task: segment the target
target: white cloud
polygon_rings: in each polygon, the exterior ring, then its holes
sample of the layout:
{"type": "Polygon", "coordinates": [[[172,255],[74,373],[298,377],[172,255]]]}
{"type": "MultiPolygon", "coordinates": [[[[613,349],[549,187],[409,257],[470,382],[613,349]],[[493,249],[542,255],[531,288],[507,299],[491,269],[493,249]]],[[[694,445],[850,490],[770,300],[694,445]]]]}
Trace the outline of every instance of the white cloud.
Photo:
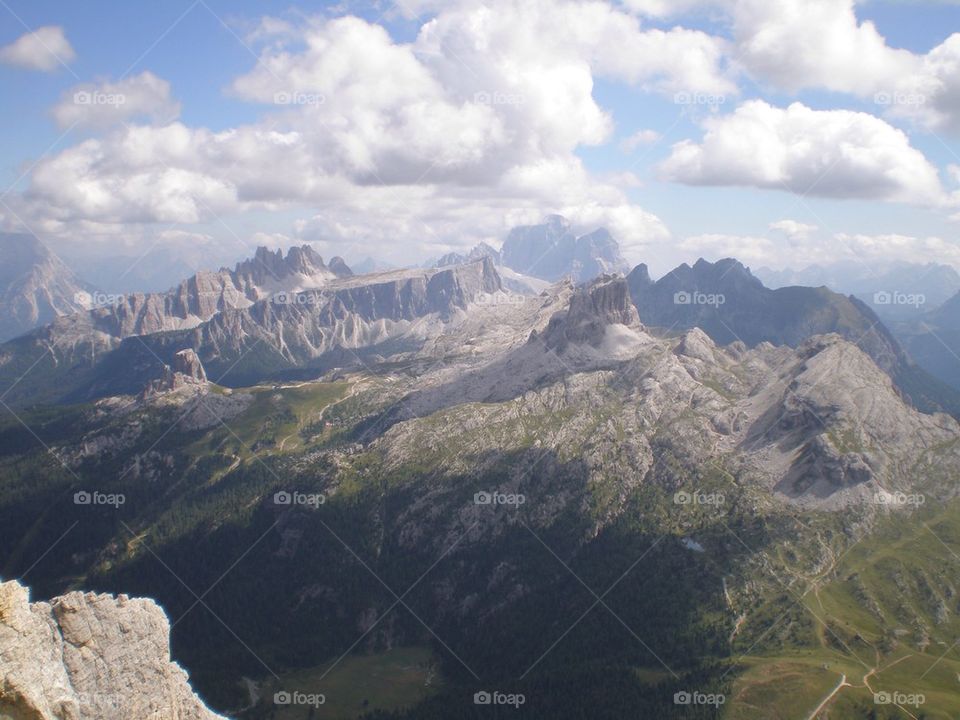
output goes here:
{"type": "MultiPolygon", "coordinates": [[[[63,231],[80,223],[197,223],[247,210],[325,208],[300,230],[321,228],[328,238],[349,243],[387,243],[400,252],[431,255],[438,246],[466,247],[478,240],[497,240],[516,219],[538,220],[544,212],[561,212],[584,224],[609,224],[631,248],[668,234],[661,220],[631,203],[621,188],[638,182],[634,175],[596,177],[587,172],[575,152],[579,146],[607,141],[612,131],[612,120],[593,98],[594,77],[604,76],[664,91],[680,85],[728,91],[732,86],[712,59],[721,55],[704,33],[643,31],[635,18],[602,2],[497,1],[492,8],[452,3],[423,25],[413,43],[396,43],[384,28],[353,17],[303,20],[296,29],[284,22],[263,23],[256,32],[266,40],[257,65],[230,85],[235,96],[270,107],[259,122],[218,132],[179,123],[119,126],[37,163],[20,209],[37,222],[59,223],[63,231]],[[689,43],[689,58],[680,50],[689,43]]],[[[157,114],[171,105],[169,88],[154,76],[141,76],[127,86],[103,84],[99,90],[140,92],[136,114],[157,114]]],[[[56,113],[64,124],[76,118],[74,106],[61,104],[56,113]]],[[[113,116],[82,115],[83,122],[104,124],[113,116]]]]}
{"type": "Polygon", "coordinates": [[[937,170],[919,151],[912,147],[906,134],[873,115],[843,110],[814,110],[796,102],[784,109],[773,107],[760,99],[743,103],[733,114],[707,118],[703,123],[706,131],[701,144],[686,140],[673,145],[671,156],[659,168],[666,179],[694,185],[734,185],[785,190],[804,195],[838,198],[857,198],[902,202],[928,206],[945,206],[953,202],[941,185],[937,170]]]}
{"type": "Polygon", "coordinates": [[[769,229],[781,232],[790,240],[794,242],[804,241],[809,238],[812,233],[816,232],[819,228],[815,225],[802,223],[791,219],[786,219],[770,223],[769,229]]]}
{"type": "Polygon", "coordinates": [[[10,44],[0,48],[0,62],[38,71],[49,72],[73,61],[77,55],[66,37],[62,27],[56,26],[45,26],[26,33],[10,44]]]}
{"type": "Polygon", "coordinates": [[[733,257],[750,267],[757,267],[768,263],[778,255],[778,245],[768,238],[756,236],[744,236],[721,234],[704,234],[685,238],[678,242],[675,247],[682,261],[690,261],[700,257],[713,262],[720,259],[733,257]]]}
{"type": "Polygon", "coordinates": [[[901,261],[915,263],[946,263],[960,269],[960,243],[934,236],[920,237],[898,234],[887,234],[875,235],[838,233],[833,236],[835,243],[839,246],[835,252],[838,259],[855,259],[868,264],[882,265],[891,261],[901,261]]]}
{"type": "Polygon", "coordinates": [[[738,0],[733,4],[734,34],[739,60],[754,76],[788,90],[814,87],[870,96],[892,77],[899,77],[913,70],[918,64],[918,58],[908,51],[890,48],[872,22],[859,22],[854,11],[854,0],[738,0]]]}
{"type": "Polygon", "coordinates": [[[912,263],[945,263],[960,269],[960,243],[933,236],[921,237],[893,233],[877,235],[849,233],[836,233],[831,236],[815,239],[807,238],[802,241],[777,241],[764,237],[712,234],[706,234],[685,238],[675,245],[686,260],[701,256],[713,261],[725,257],[734,257],[751,267],[791,268],[796,269],[816,265],[826,266],[844,263],[854,263],[863,268],[878,271],[897,261],[912,263]]]}
{"type": "Polygon", "coordinates": [[[620,146],[621,150],[627,153],[632,153],[640,146],[653,144],[659,141],[662,136],[659,132],[649,129],[642,129],[635,132],[621,141],[620,146]]]}
{"type": "Polygon", "coordinates": [[[99,84],[80,84],[63,93],[60,101],[53,109],[53,114],[61,129],[76,125],[83,127],[104,128],[136,118],[143,118],[164,124],[175,119],[179,114],[181,105],[172,99],[168,82],[149,72],[144,72],[139,75],[129,77],[116,82],[106,82],[99,84]]]}

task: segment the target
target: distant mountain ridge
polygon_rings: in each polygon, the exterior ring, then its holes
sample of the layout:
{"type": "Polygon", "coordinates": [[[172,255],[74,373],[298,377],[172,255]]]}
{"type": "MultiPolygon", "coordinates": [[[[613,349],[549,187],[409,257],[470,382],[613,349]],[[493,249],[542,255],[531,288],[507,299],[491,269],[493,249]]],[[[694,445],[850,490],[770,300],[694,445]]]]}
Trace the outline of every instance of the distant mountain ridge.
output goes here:
{"type": "Polygon", "coordinates": [[[917,362],[933,375],[956,388],[960,388],[960,292],[938,307],[909,322],[893,323],[893,329],[898,337],[917,362]]]}
{"type": "Polygon", "coordinates": [[[799,271],[790,269],[776,271],[766,268],[757,269],[754,274],[770,288],[793,286],[827,287],[838,293],[854,295],[867,304],[884,319],[916,317],[918,313],[935,308],[960,291],[960,274],[951,266],[932,262],[924,264],[919,263],[897,262],[874,267],[872,263],[849,261],[830,265],[812,265],[799,271]],[[912,304],[891,302],[891,296],[910,295],[922,297],[922,302],[912,304]]]}
{"type": "Polygon", "coordinates": [[[824,287],[815,288],[794,286],[770,290],[740,262],[730,258],[711,263],[700,258],[692,267],[684,263],[654,282],[644,264],[638,265],[626,278],[643,323],[675,332],[698,327],[720,345],[740,341],[751,347],[763,342],[796,347],[813,335],[835,333],[856,344],[893,378],[898,387],[920,408],[929,411],[939,409],[960,413],[960,395],[916,365],[893,335],[870,308],[857,298],[836,293],[824,287]]]}
{"type": "MultiPolygon", "coordinates": [[[[271,282],[281,270],[292,271],[285,278],[302,279],[304,269],[317,269],[317,258],[293,251],[280,261],[280,253],[258,252],[263,262],[240,263],[232,274],[213,274],[223,284],[212,284],[213,291],[207,296],[190,280],[181,288],[188,298],[210,298],[202,310],[210,314],[203,321],[193,312],[188,323],[178,327],[162,327],[150,333],[106,334],[102,328],[116,332],[118,326],[103,322],[125,317],[118,308],[102,309],[103,315],[90,314],[98,324],[92,326],[86,313],[63,319],[0,348],[0,372],[17,372],[24,363],[40,363],[29,378],[43,387],[41,393],[54,402],[81,401],[109,394],[139,393],[147,383],[167,376],[178,352],[194,350],[209,378],[228,384],[252,383],[292,372],[317,374],[324,369],[355,362],[389,343],[422,343],[426,336],[403,337],[406,332],[419,326],[425,334],[432,324],[441,325],[484,295],[501,291],[500,279],[489,257],[461,266],[428,270],[403,270],[366,276],[322,277],[322,283],[301,289],[294,283],[271,282]],[[228,284],[224,278],[249,281],[250,286],[228,284]],[[269,287],[280,288],[267,295],[269,287]],[[250,294],[239,291],[249,286],[250,294]]],[[[12,389],[11,402],[32,399],[40,388],[25,382],[12,389]]],[[[157,302],[172,303],[182,296],[176,293],[158,298],[157,302]]],[[[145,329],[140,324],[119,329],[145,329]]]]}
{"type": "Polygon", "coordinates": [[[619,245],[607,229],[601,228],[579,237],[572,231],[570,222],[562,216],[550,215],[541,224],[515,227],[509,233],[501,250],[502,263],[519,273],[551,281],[556,281],[568,276],[577,282],[584,282],[605,273],[628,272],[629,266],[620,253],[619,245]]]}

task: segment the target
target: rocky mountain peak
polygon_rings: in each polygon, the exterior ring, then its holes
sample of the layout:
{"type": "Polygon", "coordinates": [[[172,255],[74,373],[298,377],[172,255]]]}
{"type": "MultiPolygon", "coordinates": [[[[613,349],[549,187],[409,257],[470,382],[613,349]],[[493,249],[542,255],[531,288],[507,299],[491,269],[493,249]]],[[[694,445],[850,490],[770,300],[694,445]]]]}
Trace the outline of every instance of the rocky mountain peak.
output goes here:
{"type": "Polygon", "coordinates": [[[277,281],[295,274],[310,277],[326,274],[334,274],[326,265],[321,257],[309,244],[289,248],[285,257],[281,249],[273,251],[263,246],[258,247],[253,257],[236,265],[235,274],[252,278],[253,282],[258,285],[268,284],[271,280],[277,281]]]}
{"type": "Polygon", "coordinates": [[[564,216],[557,214],[549,214],[544,219],[543,224],[552,231],[559,233],[564,233],[570,229],[570,222],[564,216]]]}
{"type": "Polygon", "coordinates": [[[341,256],[334,256],[330,261],[328,268],[332,272],[338,277],[350,277],[354,275],[354,273],[341,256]]]}
{"type": "Polygon", "coordinates": [[[179,373],[199,382],[207,382],[207,377],[205,371],[201,362],[195,351],[191,347],[178,352],[174,354],[172,369],[175,373],[179,373]]]}
{"type": "Polygon", "coordinates": [[[37,326],[51,322],[58,317],[83,310],[85,300],[90,298],[91,287],[79,279],[67,265],[32,235],[0,233],[0,341],[15,337],[37,326]]]}
{"type": "Polygon", "coordinates": [[[619,245],[606,229],[601,228],[579,237],[572,231],[569,221],[558,215],[550,215],[539,225],[515,227],[510,231],[501,251],[502,263],[516,272],[555,282],[568,274],[578,281],[587,281],[603,273],[628,271],[629,267],[620,253],[619,245]]]}
{"type": "Polygon", "coordinates": [[[181,720],[215,720],[220,717],[209,710],[191,690],[186,672],[169,658],[169,622],[163,610],[151,600],[90,593],[72,592],[45,602],[30,602],[28,589],[14,580],[0,584],[0,717],[46,720],[97,718],[101,720],[126,720],[130,718],[177,718],[181,720]]]}
{"type": "Polygon", "coordinates": [[[640,328],[640,320],[636,309],[631,300],[628,286],[624,278],[617,276],[602,276],[592,283],[577,290],[572,296],[567,310],[552,318],[544,334],[544,342],[552,349],[562,350],[570,343],[597,346],[603,341],[608,327],[612,325],[621,325],[640,328]]]}

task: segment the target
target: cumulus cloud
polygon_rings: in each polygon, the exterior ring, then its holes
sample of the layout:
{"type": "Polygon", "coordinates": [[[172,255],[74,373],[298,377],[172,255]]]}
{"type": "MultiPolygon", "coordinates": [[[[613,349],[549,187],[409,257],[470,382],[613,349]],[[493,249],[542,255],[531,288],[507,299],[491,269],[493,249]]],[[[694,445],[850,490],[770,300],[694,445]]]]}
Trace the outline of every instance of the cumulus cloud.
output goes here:
{"type": "Polygon", "coordinates": [[[727,16],[731,29],[729,57],[734,58],[736,65],[766,86],[793,93],[803,89],[825,89],[845,93],[875,102],[877,111],[893,118],[909,119],[926,130],[960,133],[960,33],[955,33],[924,54],[890,46],[872,22],[858,20],[855,0],[674,0],[623,0],[624,5],[640,15],[659,18],[678,17],[698,10],[727,16]]]}
{"type": "Polygon", "coordinates": [[[180,111],[180,104],[171,98],[170,83],[149,72],[144,72],[139,75],[128,77],[116,82],[106,82],[98,84],[81,84],[65,92],[53,110],[54,117],[61,128],[66,128],[74,125],[93,128],[104,128],[136,118],[145,119],[164,124],[176,118],[180,111]]]}
{"type": "Polygon", "coordinates": [[[659,167],[664,178],[692,185],[734,185],[786,190],[803,195],[837,198],[857,198],[902,202],[928,206],[945,206],[955,201],[944,191],[936,168],[916,149],[912,147],[906,134],[871,114],[842,110],[814,110],[796,102],[784,109],[772,106],[760,99],[743,103],[731,114],[704,120],[705,135],[701,143],[685,140],[673,145],[671,156],[659,167]]]}
{"type": "Polygon", "coordinates": [[[12,43],[0,48],[0,62],[33,70],[49,72],[73,61],[77,55],[66,37],[63,28],[58,26],[44,26],[24,34],[12,43]]]}

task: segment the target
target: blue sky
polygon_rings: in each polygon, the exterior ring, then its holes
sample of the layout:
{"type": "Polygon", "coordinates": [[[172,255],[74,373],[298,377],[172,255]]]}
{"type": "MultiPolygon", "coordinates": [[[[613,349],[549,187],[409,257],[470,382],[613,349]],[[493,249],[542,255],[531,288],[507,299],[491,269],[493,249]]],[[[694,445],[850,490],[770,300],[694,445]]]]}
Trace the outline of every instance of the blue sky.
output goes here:
{"type": "Polygon", "coordinates": [[[28,230],[66,254],[137,254],[153,249],[212,263],[246,256],[254,244],[316,243],[325,253],[407,262],[503,237],[510,226],[559,210],[585,231],[601,224],[611,227],[630,259],[662,271],[679,261],[734,254],[753,265],[795,266],[861,257],[879,265],[894,260],[960,262],[956,233],[960,225],[960,4],[834,0],[627,0],[611,3],[570,0],[374,3],[302,3],[211,0],[138,4],[4,0],[0,7],[0,82],[8,109],[0,118],[0,217],[6,230],[28,230]],[[77,106],[76,91],[125,94],[122,113],[77,106]],[[59,42],[70,59],[62,65],[42,56],[59,42]],[[278,107],[276,96],[289,90],[308,100],[278,107]],[[685,105],[677,97],[714,98],[685,105]],[[29,43],[34,30],[48,42],[29,43]]]}

